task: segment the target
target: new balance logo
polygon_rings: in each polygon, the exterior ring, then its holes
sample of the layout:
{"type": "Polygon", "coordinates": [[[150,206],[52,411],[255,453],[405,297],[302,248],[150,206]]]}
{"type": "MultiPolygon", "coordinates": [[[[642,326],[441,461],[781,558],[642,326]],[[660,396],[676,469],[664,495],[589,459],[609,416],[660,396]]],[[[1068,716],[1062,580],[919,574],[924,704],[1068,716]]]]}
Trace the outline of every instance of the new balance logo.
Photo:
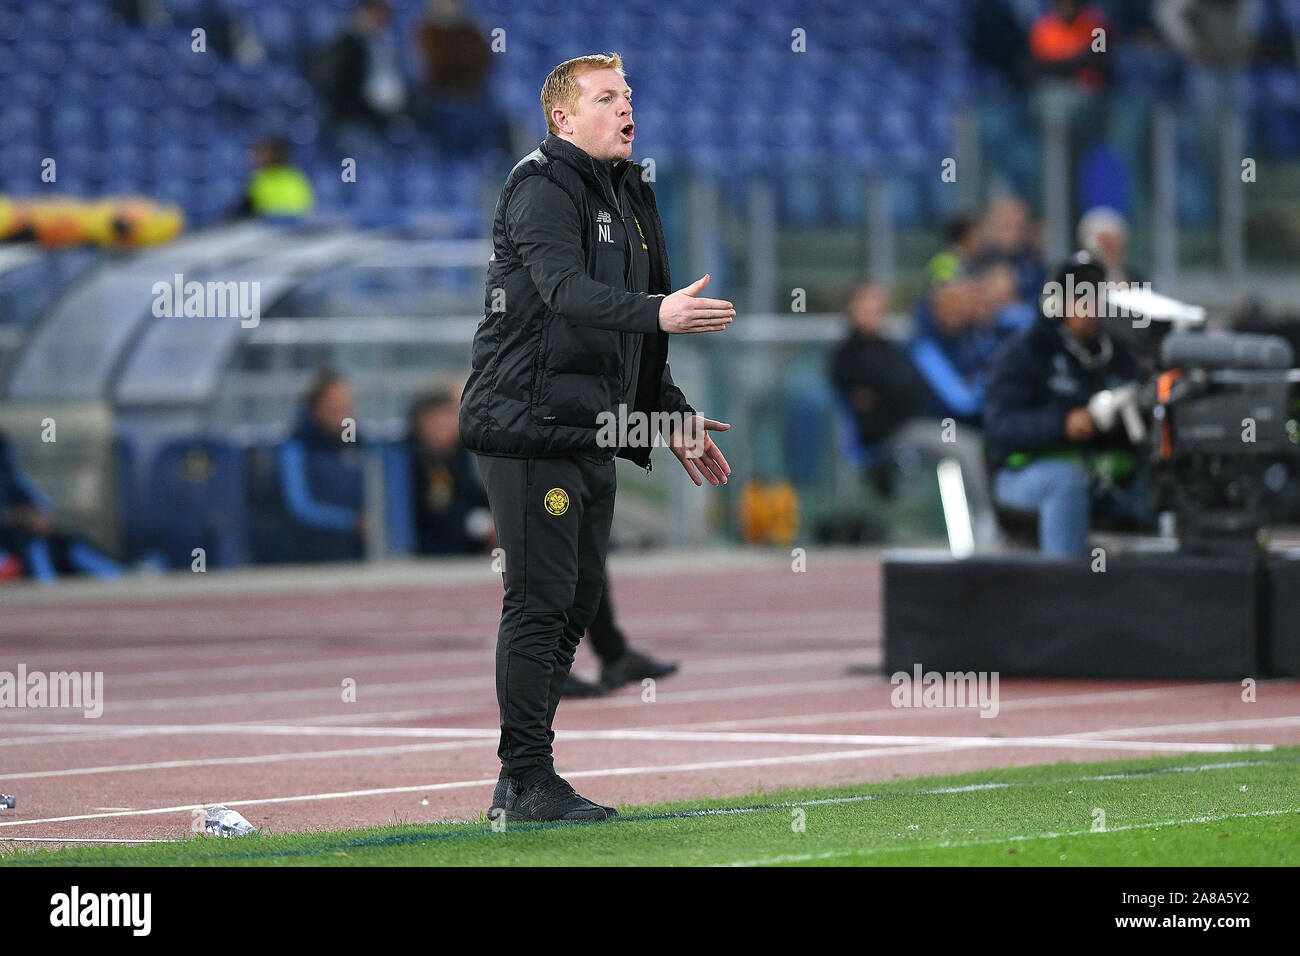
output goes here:
{"type": "Polygon", "coordinates": [[[606,210],[598,210],[596,217],[596,221],[599,223],[611,223],[612,221],[611,215],[606,210]]]}

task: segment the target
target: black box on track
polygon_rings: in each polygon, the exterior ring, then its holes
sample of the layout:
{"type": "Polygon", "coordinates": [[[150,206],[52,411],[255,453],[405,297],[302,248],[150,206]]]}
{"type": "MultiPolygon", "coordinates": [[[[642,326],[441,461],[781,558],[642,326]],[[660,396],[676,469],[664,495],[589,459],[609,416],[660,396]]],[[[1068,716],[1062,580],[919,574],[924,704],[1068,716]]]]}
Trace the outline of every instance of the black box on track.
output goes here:
{"type": "MultiPolygon", "coordinates": [[[[1054,559],[1033,552],[957,559],[935,551],[890,551],[883,556],[885,672],[911,671],[917,663],[929,671],[998,671],[1002,676],[1072,678],[1238,679],[1261,676],[1261,563],[1250,557],[1201,557],[1178,554],[1112,555],[1101,571],[1094,560],[1054,559]]],[[[1278,594],[1274,616],[1296,621],[1300,587],[1288,587],[1278,594]]],[[[1298,664],[1294,637],[1291,644],[1276,644],[1272,653],[1283,666],[1298,664]]],[[[1292,580],[1300,584],[1300,562],[1295,562],[1292,580]]]]}
{"type": "Polygon", "coordinates": [[[1300,554],[1291,555],[1273,554],[1267,557],[1265,589],[1261,609],[1261,666],[1269,677],[1300,677],[1300,554]]]}

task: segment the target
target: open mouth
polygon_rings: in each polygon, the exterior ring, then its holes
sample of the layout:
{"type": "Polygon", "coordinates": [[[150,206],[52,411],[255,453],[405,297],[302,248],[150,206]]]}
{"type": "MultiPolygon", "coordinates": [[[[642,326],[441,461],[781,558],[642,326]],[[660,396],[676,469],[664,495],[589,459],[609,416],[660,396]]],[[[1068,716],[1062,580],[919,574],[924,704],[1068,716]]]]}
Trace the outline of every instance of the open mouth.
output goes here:
{"type": "Polygon", "coordinates": [[[624,139],[628,142],[632,142],[634,138],[634,123],[629,123],[622,128],[620,132],[624,139]]]}

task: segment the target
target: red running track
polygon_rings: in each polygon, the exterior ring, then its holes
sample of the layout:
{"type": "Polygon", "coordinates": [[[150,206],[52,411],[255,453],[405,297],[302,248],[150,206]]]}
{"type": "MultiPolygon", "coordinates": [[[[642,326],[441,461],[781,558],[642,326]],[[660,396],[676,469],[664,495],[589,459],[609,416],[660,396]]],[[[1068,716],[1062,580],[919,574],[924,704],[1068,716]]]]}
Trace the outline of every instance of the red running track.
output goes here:
{"type": "MultiPolygon", "coordinates": [[[[199,805],[231,804],[264,831],[285,832],[473,818],[486,808],[497,772],[493,649],[501,585],[484,560],[407,565],[387,571],[240,572],[199,582],[179,576],[62,592],[0,591],[0,671],[101,671],[104,675],[104,714],[93,720],[71,709],[0,709],[0,791],[17,796],[18,808],[0,812],[0,852],[63,841],[177,839],[187,834],[199,805]],[[344,700],[348,681],[355,682],[355,701],[344,700]]],[[[620,805],[741,794],[794,786],[852,784],[1017,764],[1091,760],[1300,743],[1300,683],[1264,682],[1248,704],[1236,683],[1002,680],[997,717],[982,718],[977,709],[902,709],[891,706],[889,678],[876,672],[881,660],[879,563],[870,553],[811,550],[801,574],[783,553],[717,553],[610,559],[619,623],[637,646],[682,662],[682,671],[647,693],[633,686],[605,698],[564,702],[557,717],[557,769],[594,800],[620,805]]],[[[584,649],[576,669],[591,673],[596,662],[584,649]]]]}

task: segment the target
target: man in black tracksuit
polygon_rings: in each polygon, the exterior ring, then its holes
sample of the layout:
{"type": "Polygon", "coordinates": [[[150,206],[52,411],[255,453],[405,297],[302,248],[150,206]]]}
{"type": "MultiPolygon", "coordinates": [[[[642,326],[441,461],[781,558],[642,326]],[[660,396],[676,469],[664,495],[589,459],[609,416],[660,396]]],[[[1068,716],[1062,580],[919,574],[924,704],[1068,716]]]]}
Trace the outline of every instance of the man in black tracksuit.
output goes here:
{"type": "Polygon", "coordinates": [[[460,437],[477,457],[504,557],[505,592],[496,649],[502,771],[489,815],[508,820],[603,820],[614,812],[581,797],[553,771],[552,723],[577,646],[599,603],[615,495],[615,456],[627,458],[650,471],[651,440],[610,442],[601,436],[604,415],[673,413],[683,426],[672,429],[666,441],[695,483],[723,484],[730,468],[707,432],[730,427],[697,416],[673,381],[667,365],[668,333],[722,331],[736,314],[730,302],[695,297],[709,277],[672,293],[663,232],[653,194],[630,157],[633,135],[632,108],[617,54],[576,58],[552,70],[541,91],[550,136],[511,170],[496,208],[482,322],[472,345],[472,369],[461,400],[460,437]]]}

